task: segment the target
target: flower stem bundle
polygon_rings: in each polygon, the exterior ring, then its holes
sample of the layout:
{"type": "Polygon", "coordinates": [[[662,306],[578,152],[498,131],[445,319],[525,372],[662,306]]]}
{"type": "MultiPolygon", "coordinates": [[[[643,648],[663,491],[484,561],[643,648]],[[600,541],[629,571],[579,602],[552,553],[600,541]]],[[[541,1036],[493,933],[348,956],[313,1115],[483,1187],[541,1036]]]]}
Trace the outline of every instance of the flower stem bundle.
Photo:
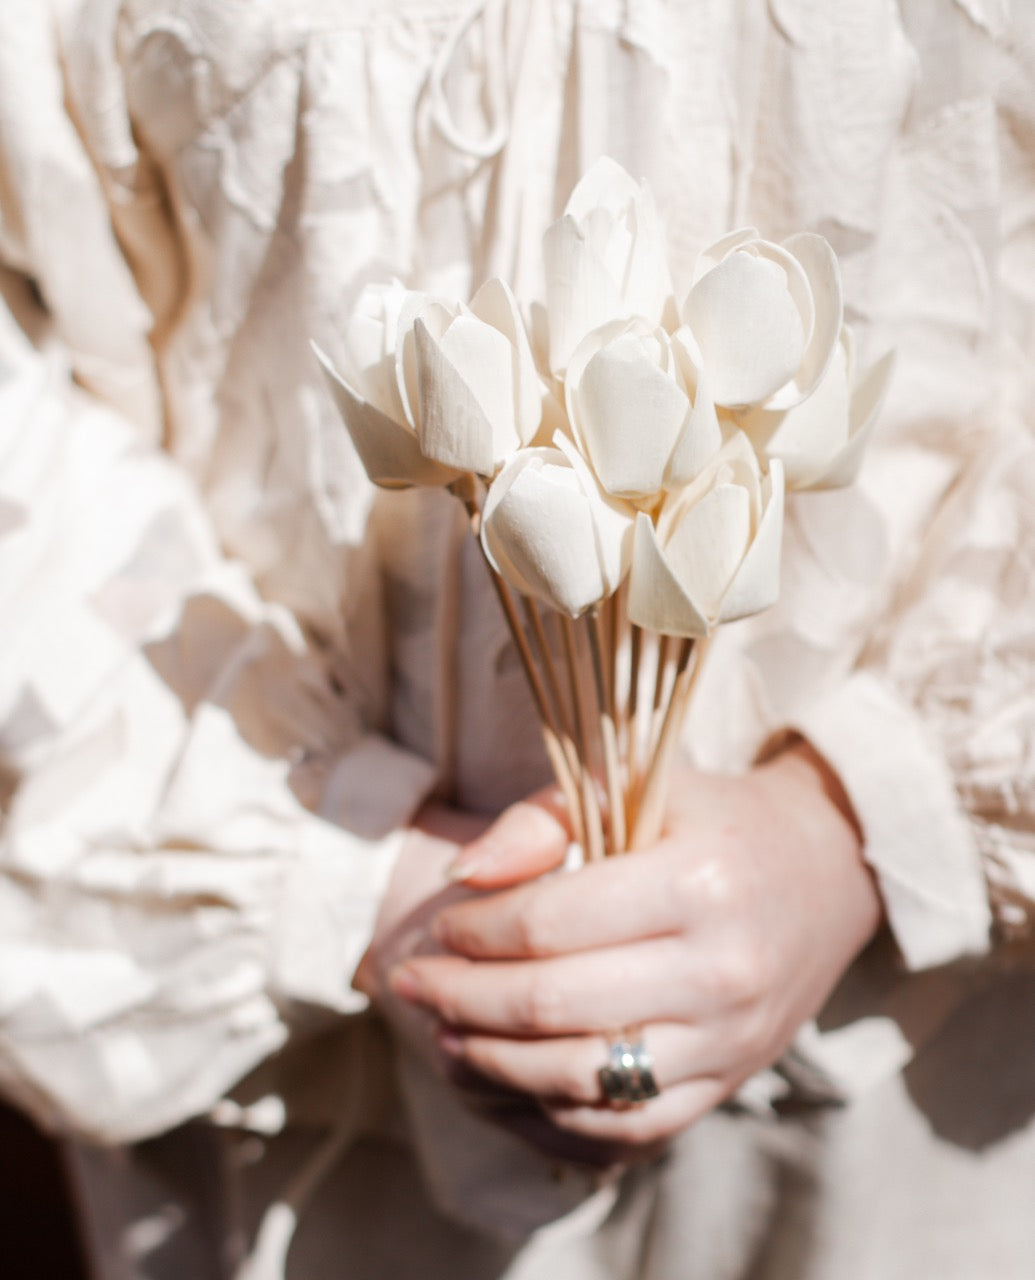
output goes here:
{"type": "Polygon", "coordinates": [[[806,233],[773,244],[750,227],[732,232],[701,252],[683,300],[677,305],[659,216],[649,191],[606,158],[587,173],[544,238],[545,303],[535,340],[507,283],[490,279],[467,304],[412,291],[395,281],[365,287],[343,338],[348,360],[340,368],[318,350],[334,398],[371,481],[385,487],[445,486],[464,503],[472,533],[478,539],[537,708],[550,762],[571,813],[574,832],[588,859],[619,853],[654,842],[661,829],[666,782],[707,646],[719,626],[767,608],[778,597],[781,538],[787,491],[843,485],[853,480],[891,372],[889,356],[857,379],[852,333],[844,323],[838,261],[822,236],[806,233]]]}

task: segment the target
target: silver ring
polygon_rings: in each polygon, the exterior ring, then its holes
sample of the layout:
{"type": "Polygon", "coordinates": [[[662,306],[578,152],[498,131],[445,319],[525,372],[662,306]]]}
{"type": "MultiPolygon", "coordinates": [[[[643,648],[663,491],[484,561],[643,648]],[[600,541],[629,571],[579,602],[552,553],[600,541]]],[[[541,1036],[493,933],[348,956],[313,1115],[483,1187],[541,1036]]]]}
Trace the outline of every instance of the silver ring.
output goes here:
{"type": "Polygon", "coordinates": [[[660,1091],[653,1072],[653,1060],[639,1033],[627,1031],[610,1039],[608,1061],[598,1070],[598,1079],[606,1101],[613,1107],[622,1108],[644,1102],[658,1095],[660,1091]]]}

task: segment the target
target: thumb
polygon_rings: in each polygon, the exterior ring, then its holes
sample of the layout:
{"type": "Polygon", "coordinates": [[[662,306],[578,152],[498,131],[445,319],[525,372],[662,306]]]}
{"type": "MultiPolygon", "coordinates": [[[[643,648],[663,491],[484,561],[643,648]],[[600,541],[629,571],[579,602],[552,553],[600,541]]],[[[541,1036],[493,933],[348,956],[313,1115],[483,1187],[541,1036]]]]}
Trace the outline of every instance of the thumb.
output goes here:
{"type": "Polygon", "coordinates": [[[464,847],[448,869],[449,879],[477,889],[499,889],[530,879],[563,865],[572,836],[568,815],[562,795],[557,787],[549,787],[509,807],[478,837],[464,847]]]}

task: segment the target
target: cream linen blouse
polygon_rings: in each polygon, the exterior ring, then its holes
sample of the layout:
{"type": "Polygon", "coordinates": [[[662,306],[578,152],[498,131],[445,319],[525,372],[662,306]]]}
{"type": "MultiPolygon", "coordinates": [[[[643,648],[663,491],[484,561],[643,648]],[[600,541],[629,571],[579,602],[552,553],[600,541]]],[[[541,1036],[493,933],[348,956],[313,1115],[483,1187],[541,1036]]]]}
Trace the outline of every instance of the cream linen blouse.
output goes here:
{"type": "MultiPolygon", "coordinates": [[[[47,1126],[116,1142],[151,1136],[208,1110],[317,1009],[350,1016],[365,1004],[350,985],[405,823],[430,793],[491,813],[546,775],[530,705],[482,569],[450,499],[438,493],[375,494],[365,480],[318,375],[309,338],[335,354],[348,308],[365,281],[394,274],[414,286],[463,296],[495,272],[529,295],[540,287],[540,236],[589,162],[607,152],[653,184],[684,281],[697,250],[731,226],[751,222],[773,239],[805,228],[824,232],[842,257],[848,308],[867,362],[895,346],[898,374],[858,486],[791,502],[780,606],[723,634],[690,719],[686,747],[706,767],[741,769],[784,727],[804,731],[839,771],[860,816],[901,957],[919,969],[1008,943],[1029,949],[1035,924],[1035,32],[1031,9],[1001,0],[742,0],[509,0],[6,0],[0,11],[0,1076],[3,1090],[47,1126]]],[[[857,1014],[829,1033],[806,1029],[786,1071],[849,1093],[899,1066],[942,1015],[928,1009],[912,1031],[886,1017],[897,997],[864,987],[857,1014]]]]}

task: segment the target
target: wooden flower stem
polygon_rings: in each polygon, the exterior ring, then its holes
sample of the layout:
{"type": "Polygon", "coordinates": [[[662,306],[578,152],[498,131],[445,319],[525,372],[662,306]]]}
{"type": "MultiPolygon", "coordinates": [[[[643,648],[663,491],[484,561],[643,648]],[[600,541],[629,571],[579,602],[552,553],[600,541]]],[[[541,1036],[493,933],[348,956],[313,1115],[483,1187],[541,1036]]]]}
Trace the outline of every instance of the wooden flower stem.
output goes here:
{"type": "Polygon", "coordinates": [[[571,780],[571,796],[566,792],[565,797],[572,820],[574,838],[581,848],[586,848],[586,834],[589,817],[585,811],[584,802],[575,782],[581,773],[581,765],[573,734],[571,716],[564,696],[548,639],[537,602],[529,597],[522,597],[524,612],[535,643],[541,671],[545,673],[547,690],[550,694],[552,721],[557,728],[562,749],[566,759],[571,780]]]}
{"type": "Polygon", "coordinates": [[[602,819],[588,747],[589,743],[579,675],[576,635],[573,620],[565,614],[560,616],[564,652],[574,715],[577,751],[581,765],[580,776],[582,800],[585,815],[586,841],[583,847],[586,857],[592,862],[605,856],[602,819]]]}
{"type": "Polygon", "coordinates": [[[664,801],[670,772],[684,718],[694,686],[701,671],[707,642],[682,639],[675,665],[675,677],[658,740],[647,770],[642,798],[638,809],[630,843],[631,848],[639,848],[657,841],[661,829],[664,801]]]}
{"type": "Polygon", "coordinates": [[[615,712],[613,669],[610,650],[605,660],[605,638],[599,610],[594,608],[586,616],[586,627],[590,650],[607,791],[609,812],[607,852],[613,854],[626,851],[625,799],[622,791],[615,712]]]}
{"type": "Polygon", "coordinates": [[[666,634],[657,635],[655,682],[652,703],[650,724],[648,732],[647,756],[648,769],[657,749],[663,717],[665,687],[669,676],[671,637],[666,634]]]}
{"type": "MultiPolygon", "coordinates": [[[[580,822],[589,825],[576,781],[576,772],[570,764],[564,742],[523,628],[509,587],[485,555],[483,550],[483,557],[521,661],[539,716],[546,752],[556,779],[562,791],[578,838],[580,822]]],[[[480,542],[481,513],[475,479],[472,475],[465,475],[448,487],[464,503],[473,536],[480,542]]],[[[596,824],[599,829],[599,817],[596,824]]]]}
{"type": "Polygon", "coordinates": [[[530,597],[522,597],[523,610],[537,650],[542,670],[546,678],[546,686],[549,693],[555,721],[562,733],[571,739],[573,730],[567,704],[564,697],[541,615],[536,601],[530,597]]]}
{"type": "Polygon", "coordinates": [[[640,742],[639,719],[639,700],[640,670],[643,657],[643,630],[633,623],[630,630],[629,671],[629,683],[623,718],[624,729],[627,803],[627,828],[632,822],[631,806],[639,786],[639,750],[640,742]]]}

